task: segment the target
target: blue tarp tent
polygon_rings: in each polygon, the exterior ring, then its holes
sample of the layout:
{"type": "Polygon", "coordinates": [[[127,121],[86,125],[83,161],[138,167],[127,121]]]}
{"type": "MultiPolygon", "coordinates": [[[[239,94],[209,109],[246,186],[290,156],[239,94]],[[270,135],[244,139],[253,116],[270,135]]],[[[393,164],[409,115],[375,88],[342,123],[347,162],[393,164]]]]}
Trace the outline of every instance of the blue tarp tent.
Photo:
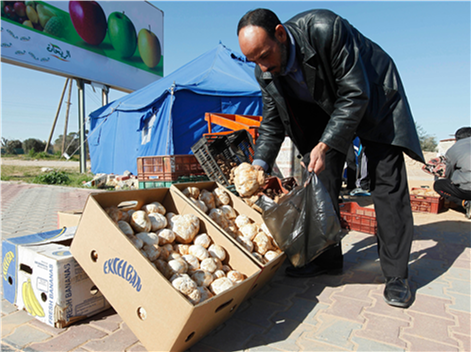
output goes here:
{"type": "MultiPolygon", "coordinates": [[[[191,154],[191,148],[207,131],[207,123],[204,119],[205,112],[250,115],[262,115],[262,105],[260,88],[254,77],[254,65],[241,56],[220,43],[216,48],[202,55],[165,77],[149,85],[103,107],[90,114],[90,130],[88,139],[91,161],[91,169],[93,173],[121,174],[127,170],[137,175],[137,158],[141,156],[191,154]]],[[[223,129],[219,126],[214,126],[213,133],[223,129]]]]}

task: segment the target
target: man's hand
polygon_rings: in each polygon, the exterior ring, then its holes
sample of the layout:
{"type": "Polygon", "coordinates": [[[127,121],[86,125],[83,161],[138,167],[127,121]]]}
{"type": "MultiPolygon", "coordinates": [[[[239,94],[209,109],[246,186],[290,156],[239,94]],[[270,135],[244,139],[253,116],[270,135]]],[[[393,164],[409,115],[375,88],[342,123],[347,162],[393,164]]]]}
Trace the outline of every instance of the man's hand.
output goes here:
{"type": "Polygon", "coordinates": [[[325,168],[325,155],[328,150],[329,150],[329,146],[322,142],[319,142],[312,150],[310,154],[310,162],[308,166],[308,171],[310,172],[314,171],[314,173],[318,174],[324,170],[325,168]]]}

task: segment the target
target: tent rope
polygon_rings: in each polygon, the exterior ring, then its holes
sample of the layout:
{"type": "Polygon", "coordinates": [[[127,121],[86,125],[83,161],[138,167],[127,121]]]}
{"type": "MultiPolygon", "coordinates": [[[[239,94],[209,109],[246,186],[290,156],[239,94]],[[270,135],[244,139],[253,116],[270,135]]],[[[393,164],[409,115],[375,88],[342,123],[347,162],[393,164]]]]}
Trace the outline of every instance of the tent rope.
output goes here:
{"type": "MultiPolygon", "coordinates": [[[[114,108],[112,108],[110,113],[105,116],[104,117],[103,121],[97,126],[95,128],[92,132],[88,134],[88,135],[84,140],[84,142],[79,145],[73,152],[72,155],[74,155],[79,149],[83,147],[83,146],[88,140],[97,130],[105,121],[106,123],[107,118],[116,111],[121,104],[121,102],[114,108]]],[[[65,149],[66,151],[72,143],[76,138],[74,138],[67,146],[65,149]]],[[[65,156],[63,155],[61,155],[60,160],[65,156]]]]}

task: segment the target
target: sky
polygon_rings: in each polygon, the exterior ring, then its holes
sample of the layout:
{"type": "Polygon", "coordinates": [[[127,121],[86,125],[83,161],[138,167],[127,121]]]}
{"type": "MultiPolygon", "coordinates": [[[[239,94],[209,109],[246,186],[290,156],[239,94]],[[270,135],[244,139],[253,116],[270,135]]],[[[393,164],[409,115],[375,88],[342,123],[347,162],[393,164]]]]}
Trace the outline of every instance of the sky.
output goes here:
{"type": "MultiPolygon", "coordinates": [[[[470,116],[470,65],[470,22],[471,6],[469,1],[450,2],[446,1],[364,1],[205,1],[149,1],[164,12],[164,77],[182,66],[215,47],[221,42],[230,49],[240,53],[236,31],[238,21],[247,11],[261,7],[272,9],[283,22],[300,12],[316,8],[330,9],[345,18],[366,36],[377,43],[392,56],[401,75],[416,124],[438,141],[452,137],[458,128],[471,125],[470,116]]],[[[49,138],[66,78],[1,62],[1,136],[9,140],[35,138],[45,141],[49,138]]],[[[85,103],[86,117],[101,106],[101,91],[85,84],[85,103]]],[[[78,94],[75,81],[73,81],[69,117],[68,132],[78,132],[78,94]]],[[[51,143],[64,132],[67,92],[60,110],[51,143]]],[[[111,89],[109,96],[110,102],[128,94],[111,89]]]]}

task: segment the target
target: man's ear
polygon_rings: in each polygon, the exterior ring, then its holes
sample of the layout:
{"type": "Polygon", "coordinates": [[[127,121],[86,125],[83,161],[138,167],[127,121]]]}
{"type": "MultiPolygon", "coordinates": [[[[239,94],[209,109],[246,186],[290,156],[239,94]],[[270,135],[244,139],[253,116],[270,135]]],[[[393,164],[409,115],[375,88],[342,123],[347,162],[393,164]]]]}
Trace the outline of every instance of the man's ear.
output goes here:
{"type": "Polygon", "coordinates": [[[286,43],[287,37],[287,33],[283,25],[282,24],[278,24],[275,28],[275,38],[280,42],[284,44],[286,43]]]}

